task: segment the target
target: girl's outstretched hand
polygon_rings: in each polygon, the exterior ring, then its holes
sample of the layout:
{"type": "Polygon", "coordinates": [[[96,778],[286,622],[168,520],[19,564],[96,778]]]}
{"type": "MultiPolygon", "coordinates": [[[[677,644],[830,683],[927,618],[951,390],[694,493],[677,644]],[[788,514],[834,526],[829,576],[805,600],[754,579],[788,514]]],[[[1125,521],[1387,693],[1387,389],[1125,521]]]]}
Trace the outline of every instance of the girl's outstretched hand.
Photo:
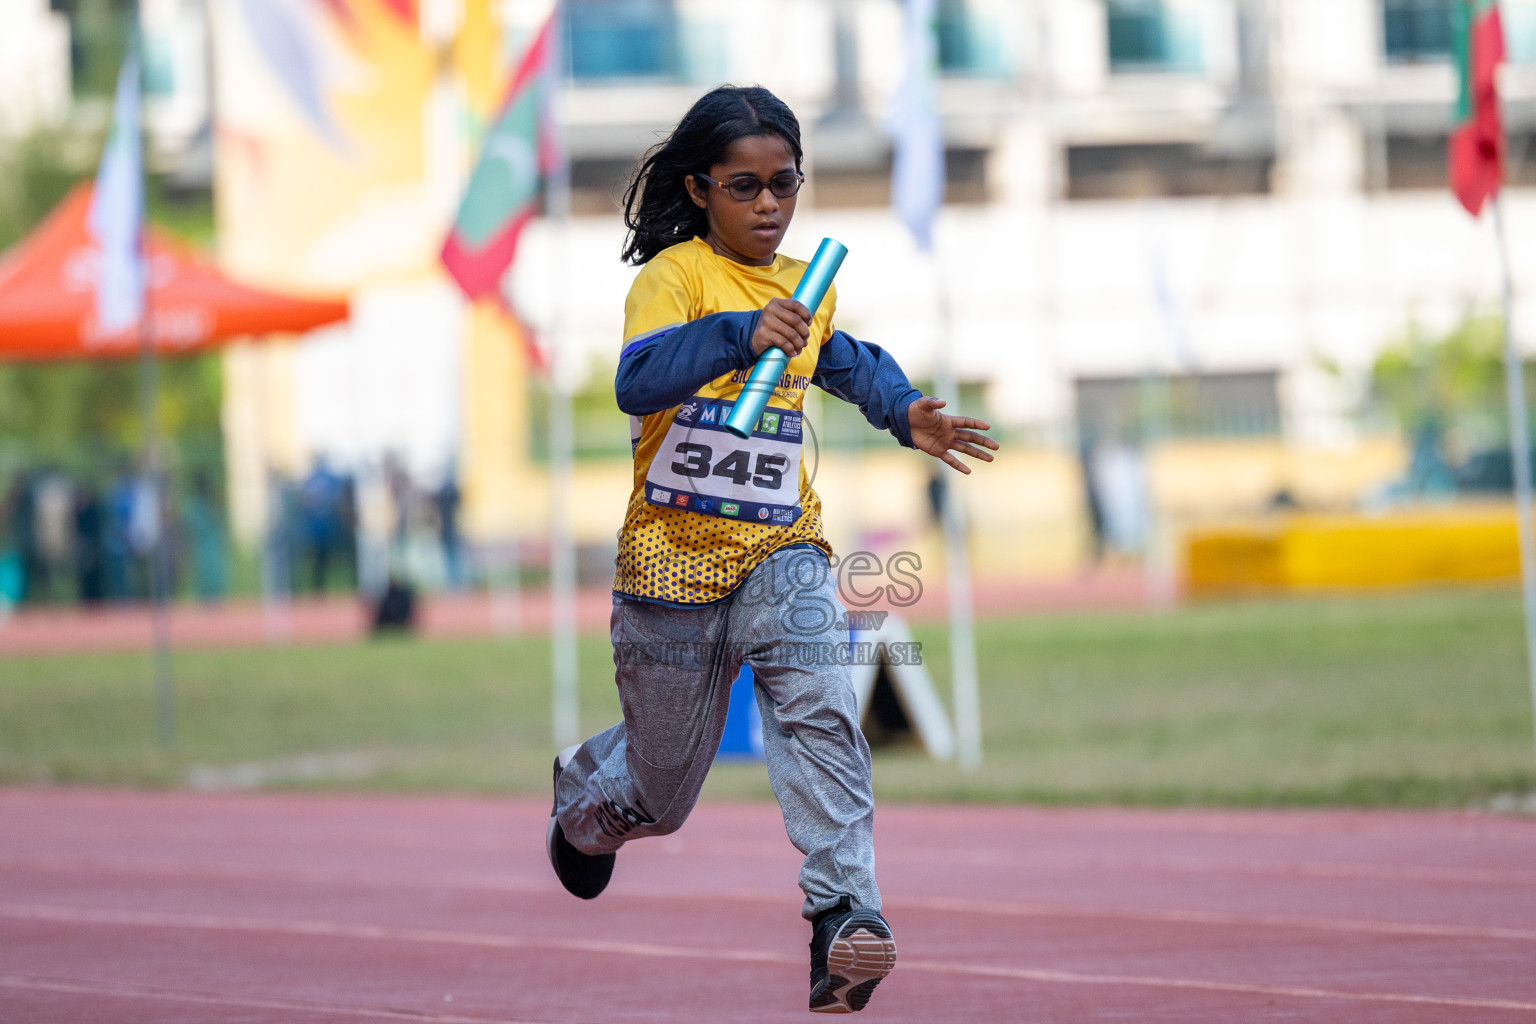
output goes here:
{"type": "Polygon", "coordinates": [[[774,298],[762,310],[751,341],[754,356],[760,356],[770,347],[781,348],[791,360],[799,354],[809,340],[812,315],[804,305],[792,299],[774,298]]]}
{"type": "Polygon", "coordinates": [[[998,443],[979,431],[990,430],[988,422],[974,418],[951,416],[939,412],[946,404],[945,400],[923,396],[908,406],[908,416],[912,441],[916,447],[939,459],[960,472],[968,474],[972,471],[951,452],[959,452],[991,463],[995,459],[986,449],[999,450],[998,443]]]}

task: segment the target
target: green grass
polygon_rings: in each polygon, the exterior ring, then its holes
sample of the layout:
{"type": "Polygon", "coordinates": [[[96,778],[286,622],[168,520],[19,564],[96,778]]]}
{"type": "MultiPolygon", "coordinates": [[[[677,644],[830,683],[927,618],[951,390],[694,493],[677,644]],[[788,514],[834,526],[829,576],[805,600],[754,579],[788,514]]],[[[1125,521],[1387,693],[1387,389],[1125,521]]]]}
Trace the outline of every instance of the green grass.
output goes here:
{"type": "MultiPolygon", "coordinates": [[[[932,762],[912,747],[876,750],[876,783],[879,799],[1219,804],[1462,806],[1536,788],[1536,763],[1517,594],[1507,591],[1468,590],[1355,598],[1273,600],[1192,606],[1161,612],[1032,617],[984,622],[978,627],[986,762],[974,775],[932,762]]],[[[150,662],[147,655],[72,655],[0,659],[0,782],[170,786],[209,776],[282,788],[319,787],[545,793],[550,752],[548,651],[542,639],[437,642],[394,640],[347,646],[177,652],[178,742],[170,753],[155,746],[150,662]]],[[[583,638],[583,727],[594,731],[618,719],[605,636],[583,638]]],[[[707,796],[770,798],[761,765],[722,763],[712,773],[707,796]]],[[[941,693],[948,697],[948,656],[942,627],[916,630],[941,693]]]]}

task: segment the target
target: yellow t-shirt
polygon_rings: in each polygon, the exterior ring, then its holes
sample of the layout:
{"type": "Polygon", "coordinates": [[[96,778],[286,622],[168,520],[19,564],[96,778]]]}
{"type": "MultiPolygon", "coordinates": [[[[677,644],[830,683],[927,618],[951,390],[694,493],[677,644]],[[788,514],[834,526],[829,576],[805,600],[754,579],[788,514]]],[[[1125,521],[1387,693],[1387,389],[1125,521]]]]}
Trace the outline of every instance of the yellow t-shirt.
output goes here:
{"type": "MultiPolygon", "coordinates": [[[[614,590],[621,595],[684,604],[706,604],[727,597],[756,565],[774,551],[793,544],[812,544],[832,553],[823,536],[820,501],[810,484],[802,443],[808,439],[801,411],[822,344],[831,336],[836,291],[831,289],[813,319],[809,343],[788,365],[751,439],[739,440],[721,427],[751,368],[720,376],[678,406],[631,420],[634,455],[633,487],[618,542],[614,590]]],[[[807,263],[780,255],[767,267],[746,266],[716,254],[703,240],[696,238],[664,250],[644,265],[626,299],[625,343],[716,313],[760,310],[770,299],[791,297],[807,263]]]]}

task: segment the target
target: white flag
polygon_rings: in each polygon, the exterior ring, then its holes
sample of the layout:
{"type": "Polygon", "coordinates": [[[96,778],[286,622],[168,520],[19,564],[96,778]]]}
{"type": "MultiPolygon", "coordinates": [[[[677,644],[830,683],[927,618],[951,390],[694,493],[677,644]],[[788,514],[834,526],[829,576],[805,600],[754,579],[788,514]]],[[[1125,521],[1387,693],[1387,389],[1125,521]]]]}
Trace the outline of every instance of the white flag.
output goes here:
{"type": "Polygon", "coordinates": [[[144,312],[146,275],[141,249],[141,237],[144,214],[138,61],[132,53],[124,61],[117,86],[113,125],[99,168],[87,225],[99,248],[96,306],[99,329],[104,334],[113,334],[137,326],[144,312]]]}
{"type": "Polygon", "coordinates": [[[898,217],[909,227],[921,251],[931,251],[933,221],[943,198],[945,182],[942,130],[936,106],[937,76],[936,0],[905,0],[905,25],[907,68],[892,109],[891,128],[895,142],[892,181],[892,203],[898,217]]]}

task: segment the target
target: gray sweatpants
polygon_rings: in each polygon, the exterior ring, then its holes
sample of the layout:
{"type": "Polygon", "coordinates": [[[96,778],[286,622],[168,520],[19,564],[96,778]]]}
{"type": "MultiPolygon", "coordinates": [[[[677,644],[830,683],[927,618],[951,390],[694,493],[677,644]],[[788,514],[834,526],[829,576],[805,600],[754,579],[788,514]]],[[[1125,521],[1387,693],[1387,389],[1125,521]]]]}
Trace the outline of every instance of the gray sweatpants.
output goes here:
{"type": "Polygon", "coordinates": [[[808,548],[781,549],[759,564],[727,600],[691,609],[614,598],[611,633],[623,721],[585,741],[559,779],[556,813],[565,836],[577,849],[593,855],[616,851],[625,841],[677,831],[694,806],[721,740],[733,681],[743,662],[751,666],[761,718],[767,770],[791,842],[806,857],[798,881],[806,896],[801,913],[808,919],[848,895],[854,908],[881,909],[874,873],[871,755],[859,725],[854,691],[846,662],[847,620],[824,552],[808,548]]]}

